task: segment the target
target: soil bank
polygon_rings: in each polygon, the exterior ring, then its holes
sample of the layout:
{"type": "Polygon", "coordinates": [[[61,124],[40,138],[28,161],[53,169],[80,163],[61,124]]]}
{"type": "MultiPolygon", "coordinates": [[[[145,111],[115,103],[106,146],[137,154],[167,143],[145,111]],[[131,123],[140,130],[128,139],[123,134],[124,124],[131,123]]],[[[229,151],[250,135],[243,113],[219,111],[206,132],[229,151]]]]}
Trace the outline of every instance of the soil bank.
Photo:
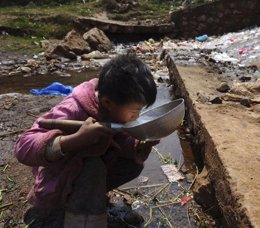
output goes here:
{"type": "Polygon", "coordinates": [[[203,103],[198,100],[198,93],[208,96],[217,95],[216,87],[220,82],[217,77],[216,73],[211,73],[201,66],[187,66],[175,65],[170,52],[166,58],[171,78],[179,91],[179,95],[185,98],[185,102],[187,109],[188,120],[191,128],[193,136],[201,147],[201,154],[203,158],[204,168],[207,169],[210,182],[214,189],[216,199],[225,221],[229,227],[260,227],[260,171],[259,167],[260,157],[260,143],[259,145],[260,130],[259,126],[260,120],[260,114],[249,108],[244,107],[240,103],[228,102],[224,102],[221,104],[215,104],[203,103]]]}

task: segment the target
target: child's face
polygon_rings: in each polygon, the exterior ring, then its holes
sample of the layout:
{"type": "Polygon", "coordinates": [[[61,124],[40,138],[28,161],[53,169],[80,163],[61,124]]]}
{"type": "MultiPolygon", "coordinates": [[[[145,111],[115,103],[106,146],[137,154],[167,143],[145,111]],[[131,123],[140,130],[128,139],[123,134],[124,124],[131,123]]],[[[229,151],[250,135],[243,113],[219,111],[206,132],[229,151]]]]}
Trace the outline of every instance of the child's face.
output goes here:
{"type": "Polygon", "coordinates": [[[140,113],[144,106],[144,104],[133,102],[126,105],[119,105],[107,98],[101,99],[102,100],[103,100],[102,104],[108,112],[109,118],[110,118],[112,122],[123,123],[136,120],[139,116],[140,113]]]}

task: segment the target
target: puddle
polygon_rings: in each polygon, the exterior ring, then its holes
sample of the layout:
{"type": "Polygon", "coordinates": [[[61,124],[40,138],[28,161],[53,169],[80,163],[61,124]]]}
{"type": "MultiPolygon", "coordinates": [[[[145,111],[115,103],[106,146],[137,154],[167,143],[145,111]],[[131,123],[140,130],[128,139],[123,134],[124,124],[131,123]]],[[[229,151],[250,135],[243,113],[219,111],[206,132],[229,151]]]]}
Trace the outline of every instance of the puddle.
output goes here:
{"type": "Polygon", "coordinates": [[[49,85],[54,82],[59,82],[65,85],[75,86],[87,80],[89,80],[96,77],[99,72],[100,71],[94,70],[86,70],[88,71],[76,72],[66,72],[72,75],[69,77],[63,77],[56,75],[39,75],[27,77],[22,76],[18,76],[0,77],[0,94],[8,93],[12,93],[14,92],[19,93],[26,94],[30,93],[30,90],[34,88],[43,88],[49,85]]]}
{"type": "MultiPolygon", "coordinates": [[[[183,163],[185,165],[186,169],[191,170],[194,166],[194,162],[192,154],[191,149],[188,142],[184,140],[180,140],[177,131],[168,136],[160,140],[159,144],[155,146],[158,151],[163,157],[170,158],[176,162],[179,168],[183,163]],[[184,152],[183,150],[184,147],[184,152]]],[[[160,157],[156,151],[152,151],[148,159],[145,164],[145,167],[141,175],[150,178],[146,184],[152,184],[167,183],[167,179],[160,167],[164,163],[160,159],[160,157]]],[[[160,84],[158,87],[158,92],[157,99],[155,103],[151,108],[162,104],[172,100],[171,93],[171,88],[164,84],[160,84]]],[[[136,179],[128,183],[122,187],[137,186],[141,184],[136,179]]]]}

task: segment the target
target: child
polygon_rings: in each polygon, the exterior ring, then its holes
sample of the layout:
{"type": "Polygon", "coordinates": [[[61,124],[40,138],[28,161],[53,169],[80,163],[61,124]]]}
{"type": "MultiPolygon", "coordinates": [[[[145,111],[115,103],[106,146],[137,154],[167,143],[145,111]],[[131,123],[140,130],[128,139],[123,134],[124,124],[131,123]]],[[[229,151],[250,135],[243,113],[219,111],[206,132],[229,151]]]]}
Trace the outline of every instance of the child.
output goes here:
{"type": "Polygon", "coordinates": [[[98,79],[93,79],[74,88],[73,93],[45,114],[36,120],[31,129],[22,134],[16,144],[15,154],[18,160],[25,165],[32,166],[35,183],[28,196],[28,201],[41,210],[48,210],[57,209],[65,210],[64,223],[64,228],[103,228],[107,227],[106,208],[106,193],[111,190],[137,177],[143,169],[143,163],[147,158],[153,145],[159,142],[141,142],[124,133],[120,133],[101,124],[98,122],[111,122],[124,123],[137,119],[143,107],[147,107],[154,103],[157,93],[156,86],[151,73],[147,66],[134,55],[119,55],[104,65],[98,79]],[[57,129],[51,130],[41,129],[38,124],[41,119],[57,119],[86,120],[76,133],[68,134],[57,129]]]}

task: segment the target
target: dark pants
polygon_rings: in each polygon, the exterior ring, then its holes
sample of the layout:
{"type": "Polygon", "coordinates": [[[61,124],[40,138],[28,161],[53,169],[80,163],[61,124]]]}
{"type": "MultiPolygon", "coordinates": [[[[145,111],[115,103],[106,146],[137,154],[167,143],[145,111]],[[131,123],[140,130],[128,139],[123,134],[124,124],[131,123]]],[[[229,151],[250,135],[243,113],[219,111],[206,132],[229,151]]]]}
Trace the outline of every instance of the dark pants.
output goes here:
{"type": "Polygon", "coordinates": [[[68,199],[64,209],[52,210],[44,210],[33,208],[26,213],[24,219],[25,223],[27,224],[31,223],[30,228],[62,228],[63,226],[64,211],[66,210],[70,212],[85,214],[101,214],[106,212],[106,193],[111,190],[118,187],[123,184],[126,183],[135,178],[141,173],[143,166],[137,164],[132,160],[128,159],[118,158],[113,162],[108,164],[106,160],[99,157],[92,157],[84,160],[84,164],[81,173],[75,180],[73,184],[73,189],[71,193],[68,197],[68,199]]]}
{"type": "Polygon", "coordinates": [[[85,159],[83,168],[80,175],[78,177],[74,182],[73,187],[73,191],[69,196],[66,205],[66,210],[76,213],[94,214],[98,214],[105,213],[106,209],[106,192],[118,187],[123,184],[126,183],[135,178],[142,172],[143,166],[137,164],[132,160],[128,159],[118,158],[116,162],[113,163],[108,166],[104,160],[98,157],[91,158],[85,159]]]}

